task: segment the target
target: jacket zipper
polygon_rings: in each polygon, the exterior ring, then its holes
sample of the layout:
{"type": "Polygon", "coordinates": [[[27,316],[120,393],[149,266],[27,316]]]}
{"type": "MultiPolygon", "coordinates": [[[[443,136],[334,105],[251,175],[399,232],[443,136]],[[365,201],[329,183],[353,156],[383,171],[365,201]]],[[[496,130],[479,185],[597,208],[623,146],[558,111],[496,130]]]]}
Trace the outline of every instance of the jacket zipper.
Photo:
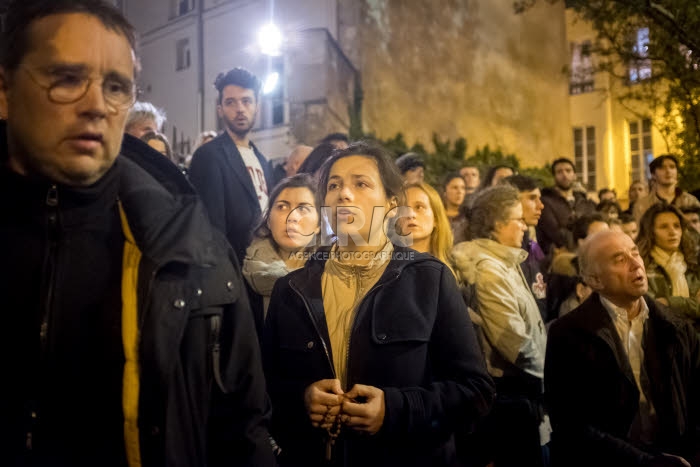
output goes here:
{"type": "Polygon", "coordinates": [[[330,357],[327,344],[323,338],[317,325],[316,321],[313,316],[310,305],[304,296],[297,288],[292,281],[289,281],[290,286],[295,293],[300,297],[304,304],[308,315],[312,323],[321,343],[323,347],[326,358],[332,373],[334,379],[337,379],[337,377],[334,365],[330,357]]]}
{"type": "Polygon", "coordinates": [[[46,200],[46,204],[49,208],[47,218],[49,242],[47,254],[48,267],[47,288],[46,296],[40,330],[41,351],[42,359],[46,358],[48,339],[48,328],[54,290],[55,258],[57,246],[57,240],[58,234],[57,230],[58,218],[58,194],[56,185],[52,185],[47,192],[46,200]]]}
{"type": "MultiPolygon", "coordinates": [[[[349,368],[351,341],[356,328],[357,318],[359,316],[362,305],[372,293],[397,279],[400,275],[400,271],[397,271],[394,276],[381,283],[375,284],[367,293],[360,303],[358,304],[356,312],[352,322],[351,331],[348,337],[345,370],[345,381],[347,386],[346,390],[350,390],[349,368]]],[[[359,284],[359,278],[358,280],[358,286],[359,284]]]]}
{"type": "MultiPolygon", "coordinates": [[[[42,273],[46,279],[45,286],[45,296],[39,330],[40,346],[40,371],[45,371],[48,364],[49,338],[49,327],[51,312],[53,306],[57,248],[58,244],[58,194],[57,185],[53,184],[49,188],[44,202],[48,208],[47,215],[47,222],[48,242],[45,257],[46,268],[42,273]]],[[[29,426],[26,435],[25,446],[30,452],[33,448],[33,433],[39,418],[37,403],[33,401],[29,410],[29,426]]]]}

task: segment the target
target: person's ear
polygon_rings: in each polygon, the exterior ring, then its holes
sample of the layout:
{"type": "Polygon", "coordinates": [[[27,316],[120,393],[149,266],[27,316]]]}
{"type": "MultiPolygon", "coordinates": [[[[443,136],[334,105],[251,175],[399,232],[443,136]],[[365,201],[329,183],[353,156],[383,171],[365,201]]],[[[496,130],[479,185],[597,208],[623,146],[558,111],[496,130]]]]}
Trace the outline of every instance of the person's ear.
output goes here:
{"type": "Polygon", "coordinates": [[[220,118],[222,118],[224,117],[222,105],[221,104],[217,104],[216,108],[217,112],[217,116],[220,118]]]}
{"type": "Polygon", "coordinates": [[[604,287],[602,282],[598,276],[594,274],[591,274],[584,277],[585,281],[586,284],[593,290],[600,290],[604,287]]]}

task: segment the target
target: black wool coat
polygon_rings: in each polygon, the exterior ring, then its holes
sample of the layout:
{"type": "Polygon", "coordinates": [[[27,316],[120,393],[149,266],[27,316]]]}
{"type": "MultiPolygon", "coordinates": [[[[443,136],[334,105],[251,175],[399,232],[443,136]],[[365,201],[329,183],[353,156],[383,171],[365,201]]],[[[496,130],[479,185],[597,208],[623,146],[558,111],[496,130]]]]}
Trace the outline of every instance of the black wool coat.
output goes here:
{"type": "MultiPolygon", "coordinates": [[[[347,374],[348,390],[355,384],[371,385],[384,390],[386,412],[382,428],[374,436],[360,436],[343,429],[334,450],[334,466],[440,466],[455,465],[454,432],[467,429],[488,411],[494,396],[494,385],[487,372],[470,319],[453,275],[445,265],[431,256],[396,246],[393,256],[381,278],[362,300],[357,310],[350,341],[347,374]]],[[[320,251],[304,268],[278,280],[273,291],[266,321],[263,352],[266,375],[273,404],[273,434],[282,449],[281,465],[306,467],[324,465],[325,431],[312,426],[306,411],[303,398],[305,389],[315,381],[335,378],[331,347],[324,313],[321,280],[327,251],[320,251]]]]}

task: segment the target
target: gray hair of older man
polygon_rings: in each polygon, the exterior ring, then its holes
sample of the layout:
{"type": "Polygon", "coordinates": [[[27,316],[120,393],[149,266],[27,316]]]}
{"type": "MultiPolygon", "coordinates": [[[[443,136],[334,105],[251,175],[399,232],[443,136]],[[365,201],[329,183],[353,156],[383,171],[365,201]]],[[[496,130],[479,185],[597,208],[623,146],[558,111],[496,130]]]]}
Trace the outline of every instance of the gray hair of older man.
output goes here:
{"type": "Polygon", "coordinates": [[[469,227],[471,239],[487,238],[491,238],[496,226],[497,222],[506,223],[510,217],[510,210],[520,203],[519,190],[511,185],[507,184],[502,184],[481,190],[474,199],[472,206],[469,212],[469,227]]]}
{"type": "Polygon", "coordinates": [[[162,131],[162,126],[165,121],[166,116],[164,111],[155,107],[152,103],[137,101],[131,108],[127,117],[125,128],[128,129],[136,123],[146,119],[152,119],[155,123],[158,131],[162,131]]]}

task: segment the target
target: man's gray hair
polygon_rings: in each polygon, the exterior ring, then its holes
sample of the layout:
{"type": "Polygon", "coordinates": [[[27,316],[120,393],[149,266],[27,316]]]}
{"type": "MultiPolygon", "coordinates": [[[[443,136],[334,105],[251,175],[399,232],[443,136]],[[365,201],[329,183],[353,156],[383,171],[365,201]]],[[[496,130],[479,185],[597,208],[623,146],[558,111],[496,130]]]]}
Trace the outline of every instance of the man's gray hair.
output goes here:
{"type": "Polygon", "coordinates": [[[126,130],[136,123],[146,119],[152,119],[156,124],[158,132],[162,131],[162,126],[166,119],[165,112],[161,109],[159,109],[149,102],[145,102],[137,101],[131,108],[127,117],[126,126],[126,130]]]}

